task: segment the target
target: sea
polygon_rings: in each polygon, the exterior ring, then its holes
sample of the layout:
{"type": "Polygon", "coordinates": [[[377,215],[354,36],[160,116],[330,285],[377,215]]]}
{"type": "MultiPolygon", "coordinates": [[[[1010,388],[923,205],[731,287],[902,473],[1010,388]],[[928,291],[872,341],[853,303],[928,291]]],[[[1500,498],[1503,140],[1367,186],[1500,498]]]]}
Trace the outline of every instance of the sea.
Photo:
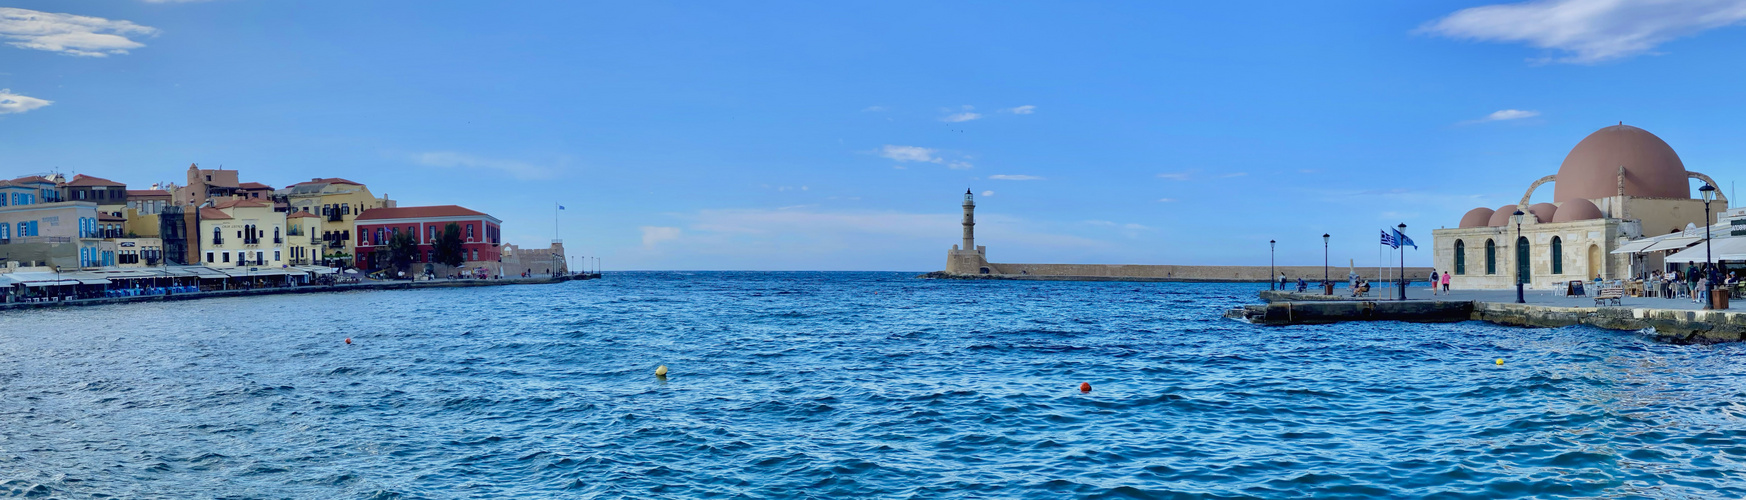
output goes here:
{"type": "Polygon", "coordinates": [[[270,296],[0,312],[0,496],[44,498],[771,498],[1746,498],[1746,344],[1676,345],[1636,332],[1579,327],[1524,329],[1473,322],[1447,324],[1365,323],[1264,328],[1221,317],[1225,309],[1254,302],[1263,284],[1136,283],[930,280],[895,272],[613,272],[602,279],[559,284],[270,296]]]}

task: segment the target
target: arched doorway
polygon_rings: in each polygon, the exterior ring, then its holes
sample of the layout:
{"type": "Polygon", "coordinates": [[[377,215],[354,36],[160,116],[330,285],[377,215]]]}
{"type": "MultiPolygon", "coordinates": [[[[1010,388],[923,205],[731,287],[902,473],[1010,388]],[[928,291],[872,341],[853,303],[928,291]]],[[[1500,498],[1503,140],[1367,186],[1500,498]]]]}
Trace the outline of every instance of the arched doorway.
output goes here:
{"type": "Polygon", "coordinates": [[[1458,275],[1465,275],[1465,246],[1462,240],[1457,239],[1454,244],[1454,272],[1458,275]]]}
{"type": "Polygon", "coordinates": [[[1524,237],[1518,237],[1516,244],[1516,257],[1517,283],[1531,283],[1530,251],[1528,239],[1524,237]]]}
{"type": "Polygon", "coordinates": [[[1587,266],[1589,279],[1596,279],[1601,277],[1604,266],[1603,256],[1600,247],[1595,245],[1591,245],[1588,251],[1587,266]]]}

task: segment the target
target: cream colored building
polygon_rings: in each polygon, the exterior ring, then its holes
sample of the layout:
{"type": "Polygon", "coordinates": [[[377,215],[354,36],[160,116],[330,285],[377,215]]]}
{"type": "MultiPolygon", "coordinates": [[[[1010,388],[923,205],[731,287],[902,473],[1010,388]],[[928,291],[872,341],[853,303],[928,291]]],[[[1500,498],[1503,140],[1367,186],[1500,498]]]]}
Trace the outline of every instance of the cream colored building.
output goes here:
{"type": "MultiPolygon", "coordinates": [[[[1627,240],[1681,231],[1690,224],[1705,225],[1729,205],[1719,189],[1710,208],[1710,220],[1705,219],[1705,202],[1693,198],[1694,185],[1715,184],[1706,174],[1688,171],[1673,149],[1658,137],[1639,128],[1622,124],[1604,128],[1587,136],[1571,150],[1555,175],[1544,176],[1530,184],[1518,203],[1493,209],[1478,207],[1462,216],[1458,228],[1433,230],[1436,270],[1454,272],[1450,287],[1462,289],[1512,289],[1519,278],[1528,288],[1555,289],[1567,281],[1628,278],[1634,259],[1659,257],[1611,253],[1627,240]],[[1552,203],[1529,204],[1535,189],[1549,182],[1555,186],[1552,203]],[[1514,213],[1526,206],[1518,224],[1514,213]]],[[[1655,268],[1660,262],[1637,262],[1636,269],[1655,268]]]]}
{"type": "Polygon", "coordinates": [[[356,254],[354,234],[356,217],[366,210],[378,208],[395,208],[398,204],[385,196],[377,197],[363,184],[340,178],[315,178],[310,181],[299,183],[278,191],[275,196],[283,196],[292,212],[305,211],[321,217],[321,232],[315,234],[323,243],[322,251],[315,258],[317,264],[324,260],[333,265],[350,265],[356,254]]]}
{"type": "Polygon", "coordinates": [[[287,232],[286,246],[288,253],[286,260],[289,265],[320,265],[326,244],[322,239],[323,231],[323,218],[310,212],[298,210],[286,214],[287,232]]]}
{"type": "Polygon", "coordinates": [[[271,201],[249,198],[235,198],[221,201],[199,210],[200,225],[198,234],[192,235],[200,240],[201,264],[211,267],[281,267],[286,265],[286,214],[275,211],[271,201]]]}

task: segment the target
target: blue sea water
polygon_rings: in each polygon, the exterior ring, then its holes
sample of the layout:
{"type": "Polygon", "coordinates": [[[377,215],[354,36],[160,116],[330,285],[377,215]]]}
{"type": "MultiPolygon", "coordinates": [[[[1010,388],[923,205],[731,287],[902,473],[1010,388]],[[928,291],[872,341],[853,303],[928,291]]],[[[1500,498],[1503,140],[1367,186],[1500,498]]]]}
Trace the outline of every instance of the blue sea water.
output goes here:
{"type": "Polygon", "coordinates": [[[1537,498],[1746,498],[1746,372],[1741,345],[1671,345],[1637,333],[1586,328],[1520,329],[1482,324],[1364,323],[1264,328],[1220,318],[1225,308],[1254,301],[1255,284],[1105,283],[921,280],[908,273],[648,273],[556,285],[275,296],[0,313],[0,495],[63,498],[1537,498]],[[658,364],[672,369],[665,381],[652,376],[658,364]]]}

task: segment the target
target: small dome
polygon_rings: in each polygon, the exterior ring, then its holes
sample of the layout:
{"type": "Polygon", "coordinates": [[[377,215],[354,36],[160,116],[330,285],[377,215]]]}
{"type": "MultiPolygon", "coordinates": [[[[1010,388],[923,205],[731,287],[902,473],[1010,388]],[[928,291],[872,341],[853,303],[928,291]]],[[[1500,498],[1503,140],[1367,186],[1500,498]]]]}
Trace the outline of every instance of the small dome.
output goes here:
{"type": "Polygon", "coordinates": [[[1595,199],[1615,196],[1619,191],[1618,168],[1625,167],[1624,194],[1636,197],[1676,198],[1689,199],[1691,194],[1687,172],[1676,152],[1659,137],[1640,128],[1620,124],[1603,128],[1587,136],[1570,151],[1558,170],[1553,201],[1565,202],[1577,199],[1595,199]]]}
{"type": "Polygon", "coordinates": [[[1511,217],[1517,209],[1517,205],[1512,204],[1500,207],[1494,211],[1489,220],[1488,226],[1495,227],[1500,227],[1509,225],[1511,217]]]}
{"type": "Polygon", "coordinates": [[[1468,211],[1460,220],[1459,228],[1467,228],[1488,227],[1490,218],[1493,214],[1493,210],[1485,207],[1480,207],[1468,211]]]}
{"type": "Polygon", "coordinates": [[[1530,206],[1528,210],[1537,217],[1540,222],[1550,222],[1554,220],[1555,212],[1559,209],[1556,205],[1549,203],[1539,203],[1530,206]]]}
{"type": "Polygon", "coordinates": [[[1584,199],[1575,199],[1564,203],[1557,211],[1551,222],[1568,222],[1603,218],[1603,214],[1598,207],[1588,200],[1584,199]]]}

